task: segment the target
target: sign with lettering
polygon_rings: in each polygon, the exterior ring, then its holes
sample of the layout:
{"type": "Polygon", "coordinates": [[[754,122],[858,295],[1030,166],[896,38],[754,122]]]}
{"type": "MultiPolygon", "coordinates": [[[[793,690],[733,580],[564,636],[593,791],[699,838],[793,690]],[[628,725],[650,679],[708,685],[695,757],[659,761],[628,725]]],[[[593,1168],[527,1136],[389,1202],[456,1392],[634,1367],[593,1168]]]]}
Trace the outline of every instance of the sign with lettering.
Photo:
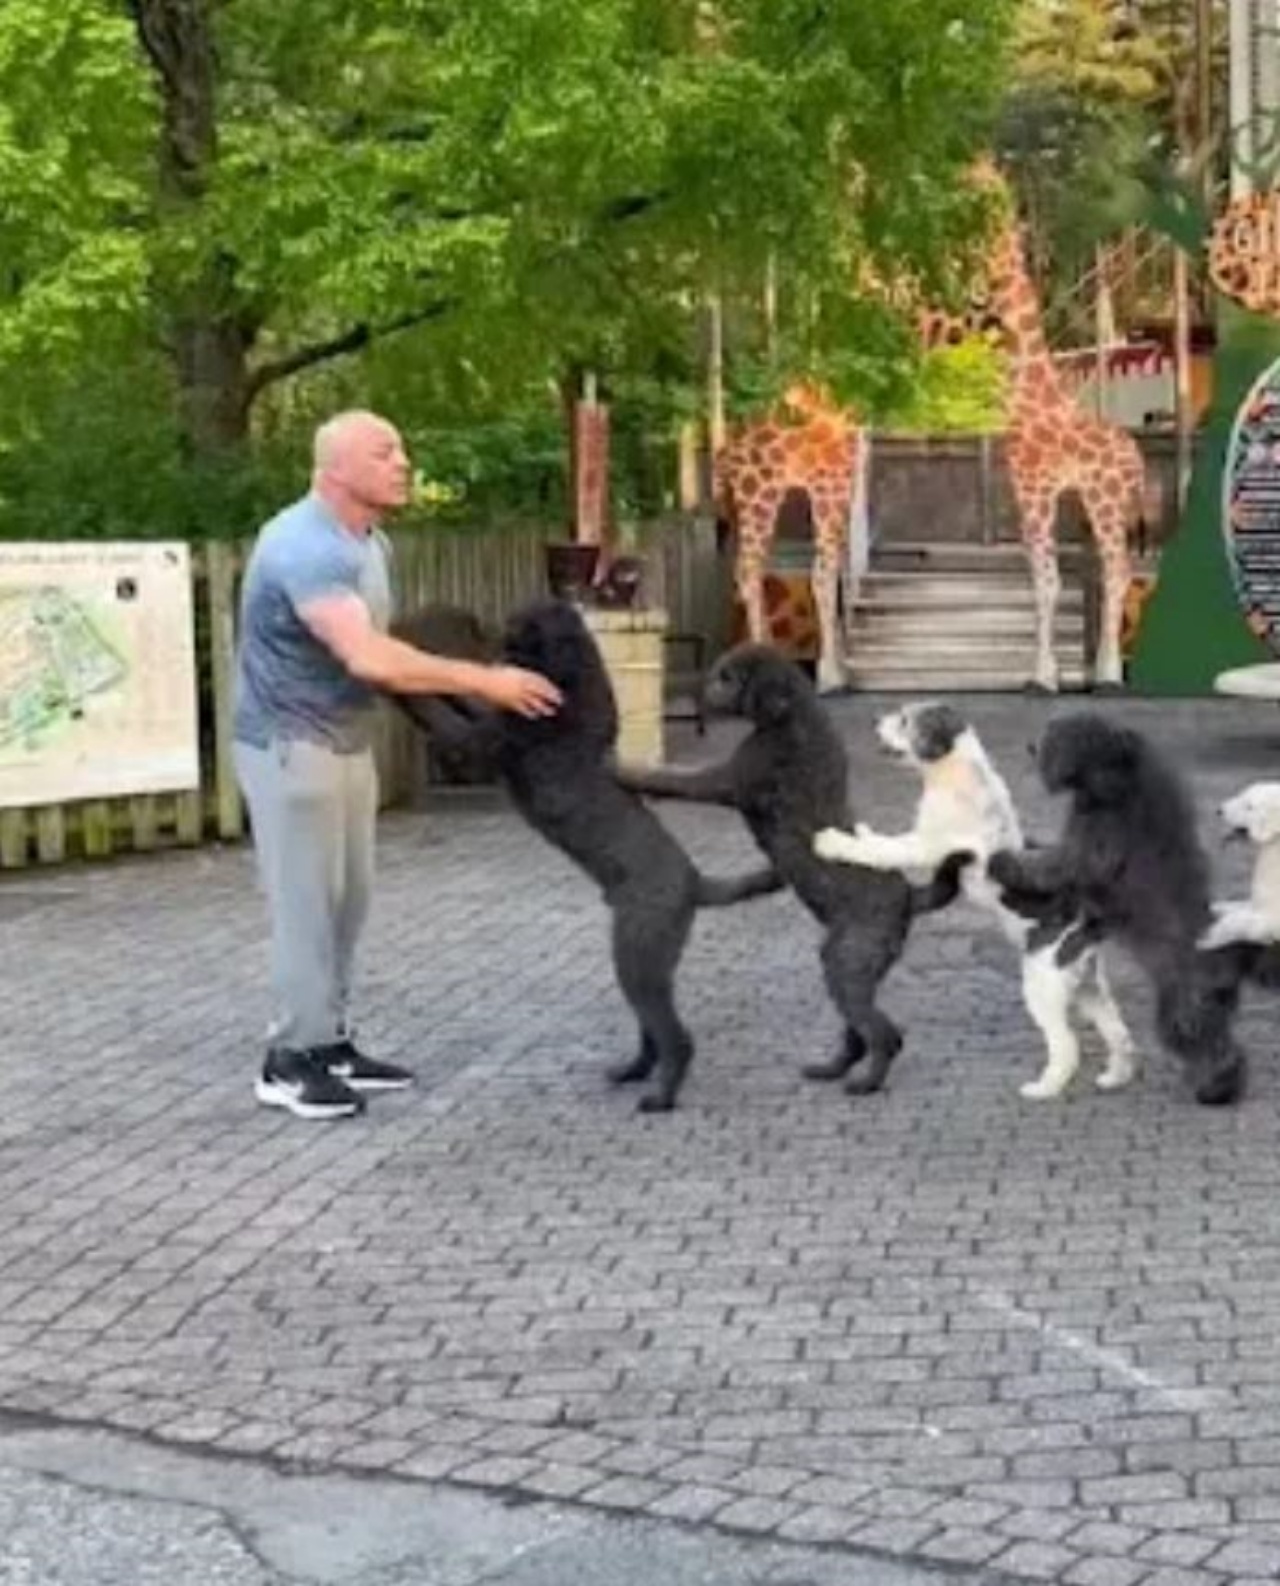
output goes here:
{"type": "Polygon", "coordinates": [[[1238,597],[1250,630],[1273,651],[1280,655],[1280,359],[1261,375],[1238,410],[1228,447],[1224,471],[1222,518],[1228,556],[1238,597]]]}
{"type": "Polygon", "coordinates": [[[198,716],[189,549],[184,543],[0,543],[0,807],[21,807],[130,794],[194,789],[199,786],[198,716]]]}

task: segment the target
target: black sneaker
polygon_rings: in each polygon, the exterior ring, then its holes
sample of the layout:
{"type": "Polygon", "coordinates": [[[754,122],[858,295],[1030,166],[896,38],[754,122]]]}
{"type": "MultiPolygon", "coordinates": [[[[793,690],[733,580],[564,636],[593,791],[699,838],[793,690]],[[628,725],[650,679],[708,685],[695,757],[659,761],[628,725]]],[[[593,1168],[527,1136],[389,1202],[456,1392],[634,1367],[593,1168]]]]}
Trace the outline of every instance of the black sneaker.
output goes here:
{"type": "Polygon", "coordinates": [[[414,1076],[410,1071],[396,1065],[371,1058],[360,1052],[351,1040],[345,1039],[332,1045],[317,1049],[317,1056],[325,1066],[329,1075],[355,1090],[389,1090],[406,1088],[413,1084],[414,1076]]]}
{"type": "Polygon", "coordinates": [[[319,1054],[310,1050],[298,1051],[279,1050],[268,1053],[261,1075],[254,1086],[257,1098],[263,1105],[285,1108],[300,1118],[327,1119],[358,1115],[366,1110],[365,1099],[329,1073],[319,1054]]]}

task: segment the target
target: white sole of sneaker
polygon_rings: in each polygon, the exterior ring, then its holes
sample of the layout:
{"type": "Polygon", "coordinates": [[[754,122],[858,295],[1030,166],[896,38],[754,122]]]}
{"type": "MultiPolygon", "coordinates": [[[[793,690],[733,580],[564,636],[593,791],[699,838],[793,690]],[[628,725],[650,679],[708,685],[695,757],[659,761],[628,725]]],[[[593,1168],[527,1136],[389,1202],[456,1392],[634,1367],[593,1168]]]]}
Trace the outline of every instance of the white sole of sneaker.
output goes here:
{"type": "Polygon", "coordinates": [[[301,1118],[312,1120],[325,1120],[356,1116],[362,1109],[354,1103],[343,1103],[317,1104],[304,1101],[290,1091],[258,1079],[255,1083],[255,1097],[261,1104],[286,1110],[301,1118]]]}
{"type": "Polygon", "coordinates": [[[352,1078],[336,1070],[330,1070],[331,1076],[340,1080],[350,1088],[357,1091],[372,1091],[403,1090],[411,1087],[413,1083],[412,1079],[400,1080],[387,1080],[352,1078]]]}

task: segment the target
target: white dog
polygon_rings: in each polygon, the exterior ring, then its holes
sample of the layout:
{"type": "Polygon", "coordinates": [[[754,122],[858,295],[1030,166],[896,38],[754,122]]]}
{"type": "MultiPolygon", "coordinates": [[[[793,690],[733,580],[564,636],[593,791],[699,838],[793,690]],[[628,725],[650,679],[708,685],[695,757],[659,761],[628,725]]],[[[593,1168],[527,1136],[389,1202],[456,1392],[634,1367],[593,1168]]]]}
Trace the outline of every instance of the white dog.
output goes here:
{"type": "Polygon", "coordinates": [[[1022,957],[1023,994],[1029,1012],[1044,1037],[1048,1055],[1042,1074],[1020,1087],[1023,1097],[1041,1099],[1059,1095],[1074,1076],[1080,1061],[1079,1042],[1069,1019],[1073,1006],[1098,1032],[1106,1047],[1107,1063],[1095,1082],[1102,1089],[1116,1089],[1132,1081],[1138,1066],[1132,1037],[1113,996],[1097,941],[1090,941],[1082,920],[1069,914],[1052,921],[1033,921],[1009,909],[986,871],[986,862],[997,850],[1023,848],[1023,835],[1009,790],[971,726],[949,705],[931,702],[908,706],[881,717],[875,730],[884,749],[918,769],[923,785],[913,829],[896,836],[881,835],[860,822],[852,834],[828,827],[816,835],[814,849],[823,859],[884,869],[936,866],[946,855],[963,849],[974,853],[977,862],[964,870],[963,888],[972,901],[993,914],[1022,957]]]}
{"type": "Polygon", "coordinates": [[[1280,782],[1254,782],[1221,806],[1218,812],[1230,835],[1246,837],[1258,848],[1248,900],[1214,902],[1215,919],[1200,939],[1199,946],[1210,950],[1240,943],[1264,945],[1280,941],[1280,782]]]}

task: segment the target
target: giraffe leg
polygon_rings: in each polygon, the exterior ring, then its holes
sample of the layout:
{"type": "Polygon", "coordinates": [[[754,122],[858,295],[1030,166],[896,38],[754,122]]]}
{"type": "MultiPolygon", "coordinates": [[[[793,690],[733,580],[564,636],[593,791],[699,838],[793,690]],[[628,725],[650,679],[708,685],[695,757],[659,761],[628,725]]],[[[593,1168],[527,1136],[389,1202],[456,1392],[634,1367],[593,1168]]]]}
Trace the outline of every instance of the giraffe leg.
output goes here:
{"type": "Polygon", "coordinates": [[[1031,573],[1035,606],[1036,653],[1034,687],[1047,692],[1057,692],[1059,679],[1054,639],[1061,582],[1054,531],[1054,500],[1041,498],[1031,505],[1024,506],[1022,514],[1022,533],[1031,573]]]}
{"type": "Polygon", "coordinates": [[[769,503],[757,500],[741,505],[739,526],[740,542],[737,566],[737,580],[739,595],[745,610],[748,633],[751,641],[758,644],[770,642],[771,637],[766,619],[764,600],[764,575],[773,529],[773,507],[769,503]]]}
{"type": "Polygon", "coordinates": [[[841,692],[848,687],[844,663],[842,638],[839,626],[838,607],[844,522],[848,511],[848,501],[827,500],[813,507],[815,547],[811,578],[819,626],[820,642],[817,683],[819,693],[841,692]]]}
{"type": "Polygon", "coordinates": [[[1127,526],[1123,512],[1114,502],[1108,501],[1091,508],[1090,519],[1101,568],[1102,594],[1098,644],[1093,669],[1094,687],[1102,689],[1117,689],[1125,686],[1120,644],[1125,600],[1131,579],[1131,568],[1127,540],[1127,526]]]}

